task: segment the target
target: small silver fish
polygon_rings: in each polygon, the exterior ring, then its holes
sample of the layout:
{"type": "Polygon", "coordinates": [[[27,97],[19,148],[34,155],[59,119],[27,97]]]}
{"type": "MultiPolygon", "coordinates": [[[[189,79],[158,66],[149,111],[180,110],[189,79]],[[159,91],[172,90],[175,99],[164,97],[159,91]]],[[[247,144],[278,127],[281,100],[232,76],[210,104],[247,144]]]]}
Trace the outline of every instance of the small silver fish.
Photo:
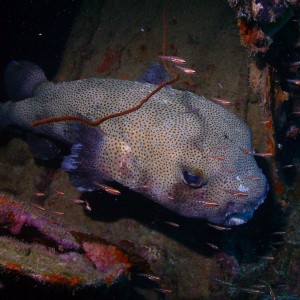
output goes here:
{"type": "Polygon", "coordinates": [[[286,79],[286,81],[292,83],[296,85],[300,85],[300,80],[298,79],[286,79]]]}
{"type": "Polygon", "coordinates": [[[227,106],[232,105],[232,103],[228,100],[223,99],[214,97],[211,97],[213,101],[222,105],[227,106]]]}
{"type": "Polygon", "coordinates": [[[228,231],[232,229],[233,228],[228,227],[224,227],[208,223],[207,224],[208,226],[220,231],[228,231]]]}
{"type": "Polygon", "coordinates": [[[159,56],[160,59],[163,60],[171,62],[178,64],[183,64],[187,62],[184,59],[177,56],[159,56]]]}
{"type": "Polygon", "coordinates": [[[121,193],[120,191],[116,189],[111,187],[104,184],[101,184],[97,182],[92,182],[101,189],[105,191],[110,194],[115,195],[120,195],[121,193]]]}
{"type": "Polygon", "coordinates": [[[183,72],[187,74],[190,74],[191,75],[196,73],[196,71],[192,69],[179,66],[176,66],[176,68],[177,68],[183,72]]]}

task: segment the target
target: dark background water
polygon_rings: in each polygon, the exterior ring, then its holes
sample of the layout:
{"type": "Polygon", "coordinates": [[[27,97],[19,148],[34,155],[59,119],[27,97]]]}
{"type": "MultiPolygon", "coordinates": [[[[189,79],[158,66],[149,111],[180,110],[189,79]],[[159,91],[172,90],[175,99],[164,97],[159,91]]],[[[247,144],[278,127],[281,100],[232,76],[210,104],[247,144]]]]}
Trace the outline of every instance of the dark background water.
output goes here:
{"type": "MultiPolygon", "coordinates": [[[[82,1],[80,0],[35,0],[15,1],[1,0],[0,19],[0,77],[3,78],[3,73],[8,62],[14,59],[19,60],[19,59],[32,61],[42,67],[49,79],[53,77],[57,71],[64,48],[78,10],[82,1]]],[[[0,87],[0,101],[5,100],[5,92],[3,84],[3,80],[1,80],[0,87]]]]}

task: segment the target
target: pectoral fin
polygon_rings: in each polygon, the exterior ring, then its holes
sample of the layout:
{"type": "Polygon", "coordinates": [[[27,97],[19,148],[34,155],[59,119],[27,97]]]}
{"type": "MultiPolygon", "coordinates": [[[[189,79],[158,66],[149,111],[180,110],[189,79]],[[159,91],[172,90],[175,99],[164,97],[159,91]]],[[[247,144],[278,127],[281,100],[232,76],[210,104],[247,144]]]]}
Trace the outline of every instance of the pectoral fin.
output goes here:
{"type": "Polygon", "coordinates": [[[123,184],[130,175],[132,171],[132,159],[130,147],[122,141],[116,139],[105,134],[98,128],[93,128],[79,123],[78,128],[78,143],[73,145],[71,150],[71,154],[65,157],[62,163],[62,168],[70,174],[72,183],[74,185],[81,191],[92,191],[100,189],[93,182],[117,181],[123,184]]]}

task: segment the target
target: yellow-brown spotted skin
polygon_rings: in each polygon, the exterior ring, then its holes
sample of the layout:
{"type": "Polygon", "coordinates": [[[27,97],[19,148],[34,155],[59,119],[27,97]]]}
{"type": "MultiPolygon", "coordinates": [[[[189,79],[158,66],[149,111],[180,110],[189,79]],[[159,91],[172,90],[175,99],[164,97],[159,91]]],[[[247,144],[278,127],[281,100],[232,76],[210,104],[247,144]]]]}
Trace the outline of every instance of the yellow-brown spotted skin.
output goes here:
{"type": "Polygon", "coordinates": [[[80,175],[83,181],[103,178],[106,182],[113,180],[150,198],[164,206],[184,216],[205,218],[212,222],[230,225],[237,225],[245,222],[251,217],[253,212],[265,199],[268,188],[266,178],[258,167],[252,155],[244,154],[239,148],[252,149],[251,133],[247,125],[233,114],[222,107],[204,98],[189,92],[165,88],[158,92],[142,107],[136,112],[106,121],[95,129],[73,122],[54,123],[33,128],[29,126],[34,122],[45,118],[69,115],[78,115],[94,120],[100,117],[127,109],[135,105],[157,86],[149,84],[120,80],[91,78],[89,79],[56,84],[49,82],[42,83],[35,89],[33,97],[17,102],[6,102],[0,110],[10,116],[10,122],[33,131],[64,142],[73,146],[71,155],[64,160],[63,167],[74,176],[80,189],[80,175]],[[254,182],[253,177],[259,178],[254,182]]]}

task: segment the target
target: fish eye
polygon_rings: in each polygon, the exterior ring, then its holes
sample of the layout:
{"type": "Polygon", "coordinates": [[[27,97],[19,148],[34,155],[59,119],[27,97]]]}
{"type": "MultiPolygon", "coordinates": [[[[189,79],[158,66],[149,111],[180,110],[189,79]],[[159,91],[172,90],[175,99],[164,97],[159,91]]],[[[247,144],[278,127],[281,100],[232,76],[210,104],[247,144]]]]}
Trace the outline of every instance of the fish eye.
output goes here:
{"type": "Polygon", "coordinates": [[[188,171],[183,171],[182,174],[182,181],[187,185],[193,188],[199,188],[206,184],[206,182],[202,176],[199,176],[192,173],[188,171]]]}

